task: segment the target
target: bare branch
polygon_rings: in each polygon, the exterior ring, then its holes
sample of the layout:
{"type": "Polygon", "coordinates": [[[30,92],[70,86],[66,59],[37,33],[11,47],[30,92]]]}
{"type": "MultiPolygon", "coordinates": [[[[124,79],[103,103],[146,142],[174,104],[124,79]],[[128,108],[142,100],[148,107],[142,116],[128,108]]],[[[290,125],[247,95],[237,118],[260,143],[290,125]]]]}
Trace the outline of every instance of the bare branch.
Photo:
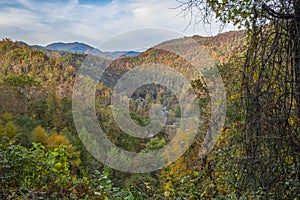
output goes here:
{"type": "Polygon", "coordinates": [[[264,3],[262,5],[263,10],[264,10],[271,16],[278,19],[293,19],[297,17],[298,18],[300,17],[293,14],[290,14],[280,13],[274,10],[264,3]]]}

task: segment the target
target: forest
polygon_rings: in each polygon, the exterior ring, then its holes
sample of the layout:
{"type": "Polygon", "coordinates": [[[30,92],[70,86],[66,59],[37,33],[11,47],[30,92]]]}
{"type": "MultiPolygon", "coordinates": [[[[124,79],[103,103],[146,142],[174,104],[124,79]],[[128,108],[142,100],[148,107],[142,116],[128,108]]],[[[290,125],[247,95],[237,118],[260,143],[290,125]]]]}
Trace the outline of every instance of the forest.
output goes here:
{"type": "MultiPolygon", "coordinates": [[[[0,44],[0,199],[300,199],[300,56],[299,18],[300,8],[299,1],[281,1],[280,10],[277,3],[249,1],[212,1],[184,1],[179,8],[185,16],[195,9],[203,11],[205,22],[212,12],[224,23],[231,22],[244,28],[244,30],[222,33],[213,37],[194,36],[175,39],[158,44],[136,56],[123,56],[111,61],[99,56],[34,48],[23,42],[3,39],[0,44]],[[146,153],[160,149],[173,142],[180,118],[184,113],[177,96],[168,88],[156,83],[146,84],[134,90],[133,94],[127,98],[131,118],[140,128],[151,124],[151,105],[161,104],[166,118],[165,125],[154,137],[139,138],[125,133],[118,125],[114,117],[112,101],[113,90],[120,78],[129,71],[142,64],[164,64],[188,79],[199,103],[201,125],[188,149],[178,159],[173,160],[171,154],[181,150],[180,141],[175,146],[179,148],[158,159],[170,164],[154,171],[139,173],[125,172],[107,166],[96,158],[85,143],[85,139],[91,142],[92,127],[77,127],[74,121],[74,105],[80,106],[82,102],[74,102],[74,86],[80,69],[87,59],[96,65],[108,65],[95,88],[95,101],[93,107],[96,113],[96,119],[110,141],[126,151],[137,153],[146,153]],[[226,93],[226,114],[225,123],[211,152],[200,157],[199,152],[204,142],[204,136],[211,126],[210,121],[213,114],[209,86],[201,76],[194,76],[196,72],[186,59],[161,47],[177,47],[183,52],[194,54],[205,51],[209,55],[223,80],[226,93]],[[190,46],[184,46],[191,39],[201,46],[200,52],[190,46]]],[[[170,84],[178,81],[168,74],[160,76],[159,81],[170,84]]],[[[98,71],[85,71],[85,75],[92,79],[98,71]]],[[[107,154],[112,158],[118,154],[118,150],[112,149],[107,154]]],[[[83,102],[88,100],[88,95],[78,93],[83,102]]],[[[116,161],[115,165],[132,161],[124,159],[116,161]]],[[[185,120],[185,125],[187,132],[191,120],[185,120]]],[[[191,16],[192,20],[198,16],[191,16]]]]}

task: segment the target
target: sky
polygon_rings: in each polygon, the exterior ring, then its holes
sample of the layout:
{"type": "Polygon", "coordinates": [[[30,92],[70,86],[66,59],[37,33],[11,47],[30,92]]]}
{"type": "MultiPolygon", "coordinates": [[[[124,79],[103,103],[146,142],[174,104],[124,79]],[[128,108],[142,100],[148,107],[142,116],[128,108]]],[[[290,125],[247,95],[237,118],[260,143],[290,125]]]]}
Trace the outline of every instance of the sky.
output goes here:
{"type": "MultiPolygon", "coordinates": [[[[43,46],[55,42],[82,42],[97,47],[102,43],[113,38],[119,38],[125,35],[127,38],[127,44],[131,44],[131,40],[135,40],[145,35],[150,35],[153,29],[152,39],[145,45],[150,47],[160,42],[178,37],[181,34],[188,36],[195,35],[208,36],[217,35],[220,31],[220,26],[212,20],[210,25],[205,26],[200,24],[196,26],[188,26],[190,18],[180,15],[180,9],[174,9],[180,5],[176,0],[46,0],[0,0],[0,39],[7,38],[14,40],[23,41],[29,44],[41,45],[43,46]],[[165,32],[157,30],[166,30],[165,32]]],[[[122,50],[126,49],[125,45],[111,45],[107,47],[103,44],[101,50],[122,50]]],[[[231,25],[222,30],[223,32],[234,29],[231,25]]],[[[128,45],[127,50],[134,50],[132,46],[128,45]]]]}

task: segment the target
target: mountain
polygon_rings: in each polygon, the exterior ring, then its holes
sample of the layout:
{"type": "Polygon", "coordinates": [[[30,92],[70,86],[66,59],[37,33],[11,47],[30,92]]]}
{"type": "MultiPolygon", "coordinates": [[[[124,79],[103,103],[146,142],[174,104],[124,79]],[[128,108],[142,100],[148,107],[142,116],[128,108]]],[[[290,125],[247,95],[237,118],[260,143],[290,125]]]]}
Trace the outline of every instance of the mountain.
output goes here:
{"type": "MultiPolygon", "coordinates": [[[[197,42],[211,54],[211,56],[216,63],[223,63],[228,61],[232,54],[233,49],[239,51],[239,45],[245,41],[245,32],[228,32],[212,37],[205,37],[197,36],[182,38],[166,41],[151,48],[141,53],[132,51],[103,52],[83,43],[56,43],[45,46],[47,47],[35,46],[30,46],[22,42],[5,41],[0,41],[0,77],[4,77],[10,74],[15,74],[19,75],[23,73],[29,74],[42,84],[46,88],[52,87],[51,84],[56,83],[57,87],[62,95],[68,95],[72,94],[72,87],[76,73],[79,68],[86,57],[85,53],[93,53],[95,52],[104,56],[96,58],[94,62],[103,63],[106,58],[118,58],[113,61],[107,69],[107,72],[103,74],[103,81],[107,87],[113,86],[124,73],[136,66],[149,63],[160,63],[171,67],[183,74],[188,73],[192,75],[194,73],[190,69],[190,65],[181,57],[170,52],[166,52],[157,48],[162,45],[173,46],[189,38],[193,38],[197,42]]],[[[194,51],[188,48],[183,51],[194,51]]]]}
{"type": "Polygon", "coordinates": [[[47,50],[64,51],[74,53],[79,53],[96,55],[112,59],[120,57],[129,57],[136,56],[140,54],[140,52],[132,51],[121,51],[107,52],[103,52],[100,50],[89,45],[82,43],[77,42],[69,43],[64,43],[58,42],[60,43],[53,43],[48,45],[44,47],[42,47],[35,45],[32,47],[37,47],[47,49],[47,50]]]}
{"type": "Polygon", "coordinates": [[[93,54],[96,55],[105,55],[104,53],[97,49],[86,44],[77,42],[71,43],[64,43],[58,42],[60,43],[53,43],[46,46],[45,47],[46,49],[51,50],[61,51],[65,51],[73,53],[93,54]]]}
{"type": "Polygon", "coordinates": [[[131,51],[116,51],[112,52],[105,52],[113,58],[124,57],[128,57],[139,56],[137,55],[141,54],[141,52],[131,51]]]}

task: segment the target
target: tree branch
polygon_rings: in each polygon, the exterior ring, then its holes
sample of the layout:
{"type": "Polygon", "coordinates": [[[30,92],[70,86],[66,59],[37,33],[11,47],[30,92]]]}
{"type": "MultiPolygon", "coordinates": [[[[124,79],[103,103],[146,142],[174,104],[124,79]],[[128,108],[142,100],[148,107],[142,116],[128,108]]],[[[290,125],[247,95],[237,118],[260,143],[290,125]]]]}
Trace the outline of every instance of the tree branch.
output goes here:
{"type": "Polygon", "coordinates": [[[264,10],[271,16],[275,18],[282,19],[293,19],[298,18],[300,17],[293,14],[288,14],[280,13],[274,10],[264,3],[263,4],[262,6],[263,10],[264,10]]]}

